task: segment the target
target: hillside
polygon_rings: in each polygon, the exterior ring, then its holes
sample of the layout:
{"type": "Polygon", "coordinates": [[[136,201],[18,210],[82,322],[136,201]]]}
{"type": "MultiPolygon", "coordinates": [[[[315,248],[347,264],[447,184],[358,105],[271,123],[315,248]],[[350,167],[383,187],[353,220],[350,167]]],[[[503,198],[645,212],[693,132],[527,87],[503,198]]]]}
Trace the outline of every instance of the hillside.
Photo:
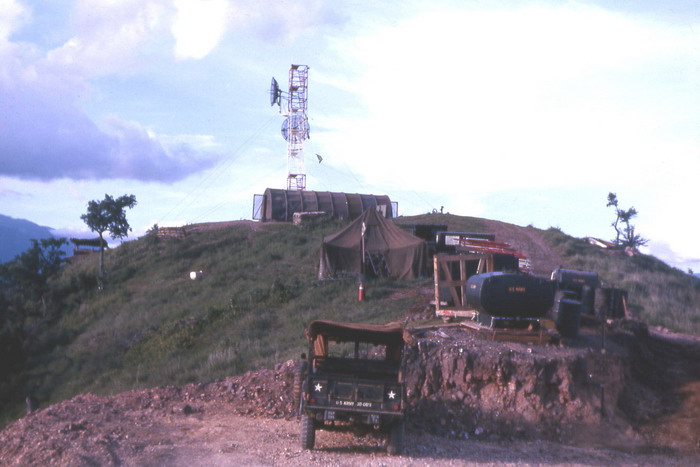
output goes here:
{"type": "MultiPolygon", "coordinates": [[[[27,347],[25,371],[3,386],[3,419],[8,420],[20,416],[24,394],[32,391],[44,404],[63,400],[82,393],[107,394],[162,385],[175,385],[219,379],[296,358],[304,348],[303,329],[314,318],[364,322],[386,322],[420,314],[429,309],[432,279],[400,282],[382,280],[368,284],[365,302],[358,302],[356,285],[351,281],[317,281],[316,276],[321,238],[343,226],[335,221],[300,227],[287,224],[240,222],[187,226],[188,235],[184,238],[159,239],[151,234],[109,251],[106,257],[109,274],[103,290],[97,290],[97,257],[75,258],[51,284],[51,299],[43,318],[31,317],[26,321],[32,337],[27,347]],[[189,279],[189,271],[203,271],[202,279],[194,281],[189,279]]],[[[397,223],[426,223],[447,224],[450,230],[491,232],[529,256],[536,272],[545,274],[558,266],[598,271],[604,281],[630,290],[630,306],[639,319],[675,330],[700,334],[700,282],[648,256],[627,257],[609,254],[554,229],[542,230],[469,217],[432,214],[423,216],[398,218],[397,223]]]]}

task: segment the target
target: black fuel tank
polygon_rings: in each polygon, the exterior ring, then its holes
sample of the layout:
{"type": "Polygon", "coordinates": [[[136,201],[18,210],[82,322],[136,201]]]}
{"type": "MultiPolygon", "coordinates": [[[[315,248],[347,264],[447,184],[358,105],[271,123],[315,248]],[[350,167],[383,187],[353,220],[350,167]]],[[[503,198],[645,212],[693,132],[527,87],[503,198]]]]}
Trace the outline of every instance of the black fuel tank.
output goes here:
{"type": "Polygon", "coordinates": [[[469,278],[467,284],[467,303],[478,311],[495,317],[518,318],[538,318],[544,316],[552,306],[554,297],[554,287],[551,281],[525,274],[500,272],[492,272],[488,273],[475,275],[469,278]]]}

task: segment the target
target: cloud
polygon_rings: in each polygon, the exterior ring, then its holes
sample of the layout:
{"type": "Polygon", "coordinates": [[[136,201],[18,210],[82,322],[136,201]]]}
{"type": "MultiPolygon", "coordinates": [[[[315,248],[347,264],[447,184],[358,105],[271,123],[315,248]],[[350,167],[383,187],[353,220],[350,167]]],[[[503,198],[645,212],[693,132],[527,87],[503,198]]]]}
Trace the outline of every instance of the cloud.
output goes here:
{"type": "MultiPolygon", "coordinates": [[[[687,96],[697,94],[690,79],[698,59],[698,39],[659,23],[630,19],[602,9],[568,2],[566,7],[526,7],[510,10],[444,10],[427,12],[399,21],[396,25],[375,27],[342,43],[338,51],[356,64],[353,84],[367,113],[360,119],[343,121],[332,144],[358,168],[372,166],[372,181],[401,185],[414,179],[415,164],[421,164],[424,178],[441,179],[443,186],[483,193],[511,188],[564,187],[584,185],[595,179],[598,183],[616,183],[623,172],[629,180],[653,181],[659,154],[670,147],[667,130],[680,115],[687,115],[687,96]],[[347,141],[348,135],[358,135],[367,150],[357,153],[347,141]],[[465,188],[463,181],[466,174],[487,173],[498,170],[497,181],[487,177],[473,177],[465,188]],[[577,160],[575,177],[569,176],[572,162],[577,160]]],[[[697,139],[689,132],[678,136],[680,141],[697,139]]]]}
{"type": "Polygon", "coordinates": [[[22,5],[13,0],[5,0],[0,5],[0,41],[6,42],[11,33],[15,31],[20,24],[27,19],[28,13],[22,5]]]}
{"type": "MultiPolygon", "coordinates": [[[[700,256],[694,256],[683,253],[679,253],[678,248],[675,248],[665,241],[655,241],[651,240],[648,245],[648,250],[649,254],[653,255],[664,261],[668,264],[672,265],[684,271],[691,269],[697,273],[700,266],[700,256]]],[[[697,250],[695,252],[697,255],[697,250]]]]}
{"type": "Polygon", "coordinates": [[[176,15],[171,27],[171,31],[176,41],[174,52],[177,59],[201,59],[211,53],[223,40],[228,33],[255,38],[263,41],[277,43],[289,43],[306,33],[327,26],[338,27],[346,22],[348,18],[324,0],[309,0],[302,3],[286,2],[270,2],[266,0],[229,1],[225,0],[174,0],[176,15]]]}
{"type": "Polygon", "coordinates": [[[201,59],[210,53],[219,43],[224,36],[232,9],[230,3],[225,0],[175,0],[175,6],[177,10],[177,16],[171,28],[172,33],[176,40],[175,53],[176,59],[201,59]]]}
{"type": "Polygon", "coordinates": [[[81,109],[81,101],[94,92],[92,79],[139,67],[142,60],[139,56],[161,27],[162,19],[168,10],[163,2],[122,1],[118,2],[102,0],[103,5],[84,1],[78,2],[74,13],[75,35],[59,47],[42,54],[38,48],[29,44],[8,42],[9,35],[30,16],[15,3],[5,3],[0,8],[0,100],[3,104],[0,108],[0,174],[27,180],[51,180],[66,178],[75,180],[120,178],[147,181],[172,182],[213,166],[219,157],[211,143],[172,137],[162,139],[138,123],[126,122],[114,116],[102,121],[94,120],[81,109]]]}
{"type": "Polygon", "coordinates": [[[98,179],[121,178],[149,181],[172,181],[181,179],[192,173],[211,167],[218,157],[211,147],[205,147],[185,141],[172,141],[166,144],[137,124],[124,122],[114,117],[98,124],[94,122],[83,113],[72,99],[32,83],[15,80],[10,82],[0,82],[0,98],[5,104],[0,109],[0,174],[25,179],[51,180],[60,178],[81,179],[98,179]]]}
{"type": "Polygon", "coordinates": [[[161,40],[173,15],[173,9],[169,2],[161,0],[152,1],[136,0],[81,0],[76,3],[72,17],[73,36],[59,47],[49,51],[41,65],[49,70],[57,70],[60,74],[73,73],[84,78],[104,76],[114,73],[128,73],[139,66],[144,66],[152,60],[154,54],[160,54],[153,45],[161,40]]]}
{"type": "Polygon", "coordinates": [[[327,27],[331,27],[336,30],[348,21],[349,17],[339,11],[343,6],[322,0],[310,0],[303,2],[269,2],[265,0],[253,0],[248,2],[237,2],[238,7],[232,23],[232,30],[248,29],[257,37],[270,42],[279,43],[290,43],[306,33],[327,27]]]}
{"type": "MultiPolygon", "coordinates": [[[[165,144],[165,140],[170,138],[159,138],[152,133],[145,130],[139,125],[112,118],[107,120],[102,126],[104,133],[108,138],[108,152],[104,154],[104,164],[110,167],[112,178],[126,178],[145,181],[174,181],[182,179],[193,173],[202,171],[211,167],[220,159],[220,155],[209,149],[201,149],[191,141],[195,139],[183,137],[173,138],[171,144],[165,144]]],[[[101,170],[99,174],[103,174],[107,171],[101,170]]]]}
{"type": "Polygon", "coordinates": [[[19,200],[25,198],[29,198],[30,196],[29,194],[21,192],[17,190],[7,189],[9,188],[0,187],[0,198],[7,200],[19,200]]]}

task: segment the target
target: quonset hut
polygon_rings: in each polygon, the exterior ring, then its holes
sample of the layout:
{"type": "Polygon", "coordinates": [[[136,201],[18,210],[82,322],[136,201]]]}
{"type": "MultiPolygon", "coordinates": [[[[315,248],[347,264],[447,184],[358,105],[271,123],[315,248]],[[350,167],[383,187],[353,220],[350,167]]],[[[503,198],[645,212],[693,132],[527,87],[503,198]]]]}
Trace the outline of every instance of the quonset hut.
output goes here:
{"type": "Polygon", "coordinates": [[[273,221],[292,222],[295,212],[324,212],[332,218],[352,220],[358,217],[368,208],[375,207],[385,218],[393,218],[396,214],[395,203],[391,202],[389,196],[384,195],[359,194],[326,192],[302,190],[288,190],[267,188],[263,195],[254,195],[253,219],[263,221],[273,221]]]}

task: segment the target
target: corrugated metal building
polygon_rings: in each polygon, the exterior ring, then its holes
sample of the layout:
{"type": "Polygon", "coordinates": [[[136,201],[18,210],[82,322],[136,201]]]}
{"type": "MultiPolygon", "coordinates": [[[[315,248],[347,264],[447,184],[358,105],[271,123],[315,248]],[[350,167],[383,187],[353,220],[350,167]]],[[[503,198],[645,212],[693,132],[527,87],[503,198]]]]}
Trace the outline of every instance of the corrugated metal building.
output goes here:
{"type": "Polygon", "coordinates": [[[396,216],[396,204],[391,202],[389,196],[381,195],[324,192],[303,190],[288,190],[267,188],[263,195],[254,195],[253,219],[264,221],[282,221],[291,222],[295,212],[324,212],[333,218],[352,220],[360,216],[367,208],[374,207],[389,219],[396,216]]]}

